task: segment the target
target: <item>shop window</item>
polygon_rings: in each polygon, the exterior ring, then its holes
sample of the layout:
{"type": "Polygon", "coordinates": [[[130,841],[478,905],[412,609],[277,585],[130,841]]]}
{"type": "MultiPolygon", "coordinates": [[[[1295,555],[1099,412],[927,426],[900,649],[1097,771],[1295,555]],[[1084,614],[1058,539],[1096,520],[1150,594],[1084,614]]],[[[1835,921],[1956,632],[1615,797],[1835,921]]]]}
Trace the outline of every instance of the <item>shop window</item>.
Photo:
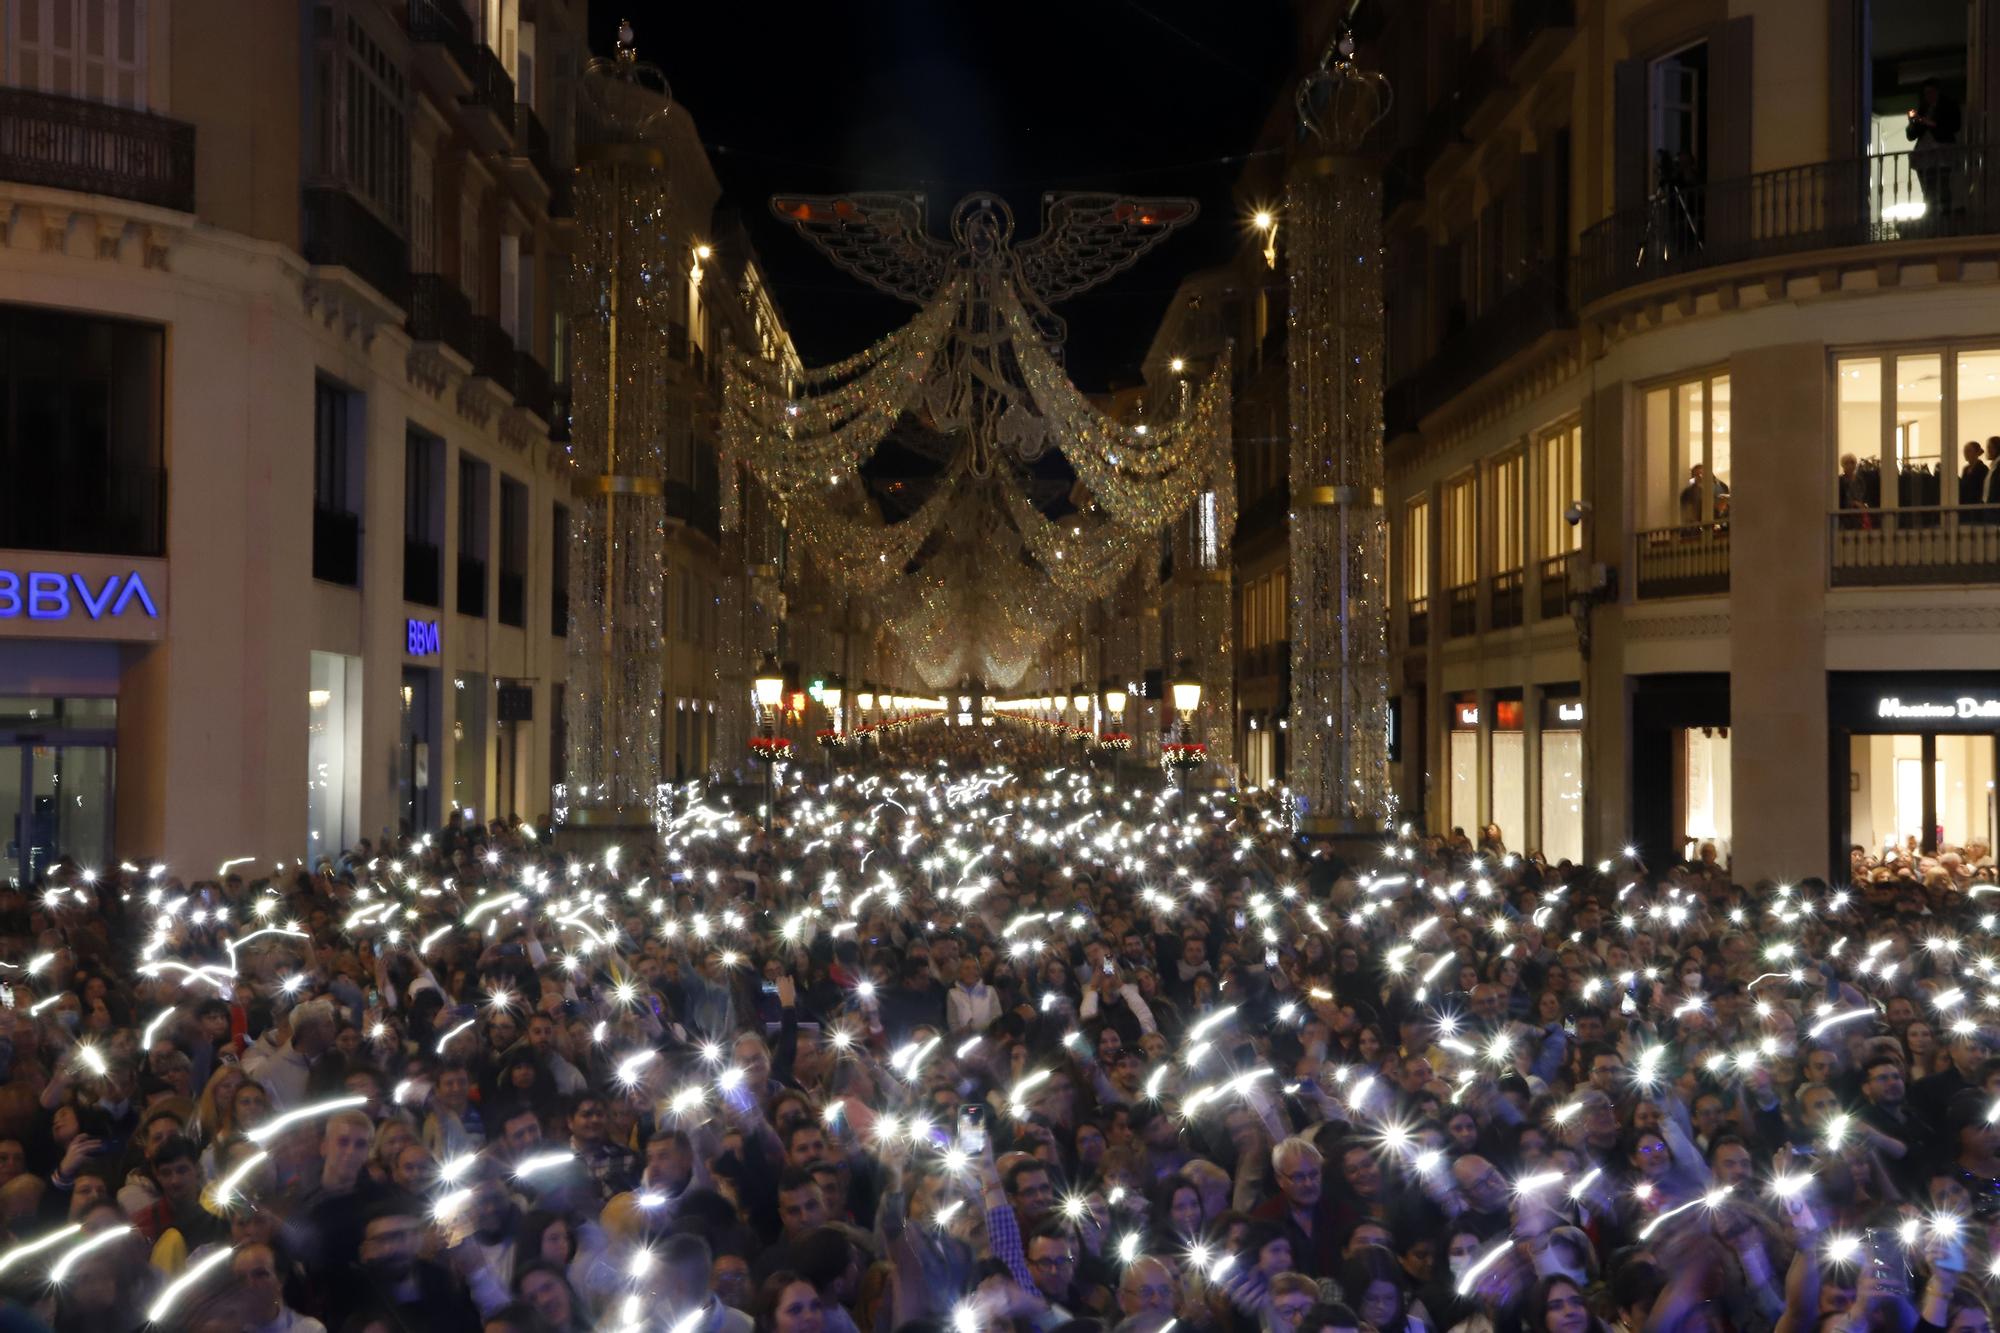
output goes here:
{"type": "Polygon", "coordinates": [[[1450,706],[1450,729],[1448,735],[1448,755],[1449,783],[1447,817],[1451,826],[1463,829],[1470,836],[1476,836],[1479,822],[1478,787],[1479,771],[1479,708],[1475,696],[1463,695],[1457,697],[1450,706]]]}
{"type": "Polygon", "coordinates": [[[1551,864],[1566,860],[1579,865],[1583,858],[1583,733],[1583,703],[1574,695],[1552,696],[1543,698],[1540,744],[1540,814],[1541,824],[1540,851],[1551,864]]]}
{"type": "Polygon", "coordinates": [[[1976,843],[1991,848],[1995,835],[1995,738],[1989,734],[1892,734],[1854,736],[1850,753],[1848,838],[1876,857],[1961,849],[1976,843]],[[1930,755],[1931,785],[1928,811],[1924,786],[1925,753],[1930,755]]]}
{"type": "Polygon", "coordinates": [[[310,679],[307,703],[308,735],[308,817],[307,860],[310,865],[355,845],[360,836],[361,722],[361,662],[360,658],[317,651],[310,653],[310,679]]]}
{"type": "Polygon", "coordinates": [[[1524,848],[1526,837],[1526,809],[1525,736],[1522,725],[1523,704],[1518,698],[1494,701],[1490,745],[1489,820],[1499,828],[1502,845],[1512,848],[1524,848]]]}
{"type": "Polygon", "coordinates": [[[1699,860],[1702,844],[1713,844],[1721,864],[1729,862],[1732,834],[1731,744],[1727,728],[1687,729],[1683,734],[1683,795],[1685,854],[1699,860]]]}
{"type": "Polygon", "coordinates": [[[469,818],[485,818],[489,813],[485,805],[487,786],[488,750],[487,741],[489,714],[492,709],[492,687],[485,675],[459,675],[452,680],[452,742],[454,759],[451,786],[453,808],[466,812],[469,818]]]}

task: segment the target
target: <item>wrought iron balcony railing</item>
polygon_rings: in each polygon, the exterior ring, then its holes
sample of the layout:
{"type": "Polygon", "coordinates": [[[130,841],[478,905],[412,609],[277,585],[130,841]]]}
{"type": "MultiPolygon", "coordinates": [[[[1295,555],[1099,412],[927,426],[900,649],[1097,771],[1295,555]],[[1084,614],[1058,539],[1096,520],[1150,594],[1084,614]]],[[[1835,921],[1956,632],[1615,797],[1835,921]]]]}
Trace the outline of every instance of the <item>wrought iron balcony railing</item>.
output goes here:
{"type": "Polygon", "coordinates": [[[526,351],[518,351],[515,357],[513,391],[518,405],[532,412],[546,423],[553,425],[553,397],[548,372],[532,354],[526,351]]]}
{"type": "Polygon", "coordinates": [[[13,87],[0,87],[0,178],[25,184],[106,196],[183,212],[195,209],[195,128],[190,124],[118,106],[13,87]]]}
{"type": "Polygon", "coordinates": [[[475,43],[472,56],[472,66],[469,72],[473,83],[473,91],[466,101],[491,113],[511,135],[515,126],[515,112],[514,85],[498,55],[483,43],[475,43]]]}
{"type": "Polygon", "coordinates": [[[427,273],[412,276],[407,329],[413,340],[441,343],[461,355],[469,363],[476,361],[480,350],[477,324],[470,301],[453,276],[427,273]]]}
{"type": "Polygon", "coordinates": [[[403,600],[415,604],[434,607],[441,606],[442,561],[440,548],[435,544],[406,538],[404,545],[403,584],[403,600]]]}
{"type": "Polygon", "coordinates": [[[1443,594],[1447,607],[1447,637],[1457,638],[1471,636],[1477,632],[1477,584],[1464,584],[1445,588],[1443,594]]]}
{"type": "Polygon", "coordinates": [[[303,190],[303,253],[309,263],[347,268],[397,306],[407,310],[410,300],[410,280],[407,245],[404,239],[349,191],[336,187],[309,187],[303,190]]]}
{"type": "Polygon", "coordinates": [[[416,43],[441,45],[468,79],[473,78],[475,58],[474,52],[479,46],[469,15],[459,0],[408,0],[407,19],[411,40],[416,43]]]}
{"type": "Polygon", "coordinates": [[[1777,169],[1739,178],[1699,183],[1659,192],[1644,206],[1617,213],[1583,232],[1579,244],[1578,297],[1585,306],[1634,285],[1705,268],[1816,250],[2000,232],[2000,168],[1983,144],[1961,144],[1777,169]]]}
{"type": "Polygon", "coordinates": [[[360,577],[360,521],[357,514],[316,506],[313,517],[312,551],[313,577],[317,580],[349,587],[358,586],[360,577]]]}
{"type": "Polygon", "coordinates": [[[477,316],[474,321],[475,353],[473,360],[476,374],[489,380],[512,393],[515,381],[515,347],[512,338],[498,320],[477,316]]]}

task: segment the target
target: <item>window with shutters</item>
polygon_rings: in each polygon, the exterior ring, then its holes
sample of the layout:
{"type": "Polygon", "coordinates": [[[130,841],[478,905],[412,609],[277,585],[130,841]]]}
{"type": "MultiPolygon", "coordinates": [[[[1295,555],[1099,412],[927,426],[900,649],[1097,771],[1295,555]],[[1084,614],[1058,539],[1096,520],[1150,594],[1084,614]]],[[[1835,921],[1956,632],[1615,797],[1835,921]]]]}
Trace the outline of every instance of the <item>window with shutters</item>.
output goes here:
{"type": "Polygon", "coordinates": [[[1707,109],[1709,63],[1707,42],[1699,42],[1649,62],[1648,101],[1650,178],[1653,189],[1692,185],[1706,175],[1708,122],[1707,109]]]}
{"type": "Polygon", "coordinates": [[[0,8],[5,14],[5,82],[11,86],[141,109],[147,109],[147,25],[149,0],[7,0],[0,8]]]}

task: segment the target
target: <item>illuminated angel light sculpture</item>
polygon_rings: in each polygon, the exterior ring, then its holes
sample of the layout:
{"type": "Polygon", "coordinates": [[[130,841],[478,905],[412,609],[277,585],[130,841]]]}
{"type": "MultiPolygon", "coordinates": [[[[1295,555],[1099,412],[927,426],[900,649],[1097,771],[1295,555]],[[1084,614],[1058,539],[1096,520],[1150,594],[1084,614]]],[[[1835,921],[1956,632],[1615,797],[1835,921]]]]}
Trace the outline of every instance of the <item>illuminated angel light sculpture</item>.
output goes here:
{"type": "MultiPolygon", "coordinates": [[[[1125,424],[1097,410],[1061,367],[1064,322],[1051,308],[1128,268],[1197,214],[1195,201],[1083,193],[1047,194],[1041,233],[1017,243],[1013,212],[1001,197],[984,193],[967,196],[952,211],[948,240],[928,232],[921,193],[864,193],[838,196],[779,196],[772,208],[840,268],[878,290],[919,306],[915,319],[857,355],[801,375],[739,353],[726,362],[721,446],[775,492],[823,568],[863,591],[879,591],[929,548],[924,564],[993,575],[990,560],[939,557],[973,548],[967,529],[949,520],[965,497],[976,503],[978,546],[992,552],[996,519],[1023,557],[1013,599],[1069,607],[1111,591],[1147,542],[1204,494],[1221,497],[1225,530],[1235,519],[1228,358],[1223,357],[1174,418],[1125,424]],[[906,414],[959,444],[945,467],[942,494],[902,524],[885,524],[827,499],[828,490],[855,473],[906,414]],[[1097,512],[1051,521],[1028,501],[1014,472],[1054,447],[1071,464],[1097,512]]],[[[920,606],[888,621],[929,681],[944,681],[980,661],[998,684],[1033,653],[1022,637],[1058,621],[1054,615],[942,617],[935,576],[920,606]],[[998,642],[946,644],[940,625],[969,619],[962,636],[990,623],[998,642]]]]}

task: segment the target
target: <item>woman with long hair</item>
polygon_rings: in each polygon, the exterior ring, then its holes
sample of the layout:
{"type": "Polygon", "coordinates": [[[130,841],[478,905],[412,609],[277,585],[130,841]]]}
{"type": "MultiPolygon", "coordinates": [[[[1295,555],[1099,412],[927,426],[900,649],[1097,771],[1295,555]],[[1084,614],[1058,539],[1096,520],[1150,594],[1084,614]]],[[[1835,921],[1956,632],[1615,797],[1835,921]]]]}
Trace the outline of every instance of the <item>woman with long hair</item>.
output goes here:
{"type": "Polygon", "coordinates": [[[1531,1289],[1521,1311],[1522,1325],[1525,1333],[1608,1333],[1606,1326],[1591,1312],[1583,1291],[1572,1278],[1561,1274],[1540,1278],[1531,1289]]]}
{"type": "Polygon", "coordinates": [[[757,1333],[822,1333],[824,1322],[823,1304],[814,1285],[795,1271],[781,1270],[769,1275],[759,1288],[753,1306],[753,1316],[757,1333]]]}
{"type": "Polygon", "coordinates": [[[1407,1276],[1390,1251],[1379,1245],[1365,1245],[1357,1248],[1342,1266],[1340,1280],[1342,1291],[1359,1315],[1379,1333],[1423,1333],[1423,1323],[1411,1317],[1410,1295],[1407,1276]]]}

